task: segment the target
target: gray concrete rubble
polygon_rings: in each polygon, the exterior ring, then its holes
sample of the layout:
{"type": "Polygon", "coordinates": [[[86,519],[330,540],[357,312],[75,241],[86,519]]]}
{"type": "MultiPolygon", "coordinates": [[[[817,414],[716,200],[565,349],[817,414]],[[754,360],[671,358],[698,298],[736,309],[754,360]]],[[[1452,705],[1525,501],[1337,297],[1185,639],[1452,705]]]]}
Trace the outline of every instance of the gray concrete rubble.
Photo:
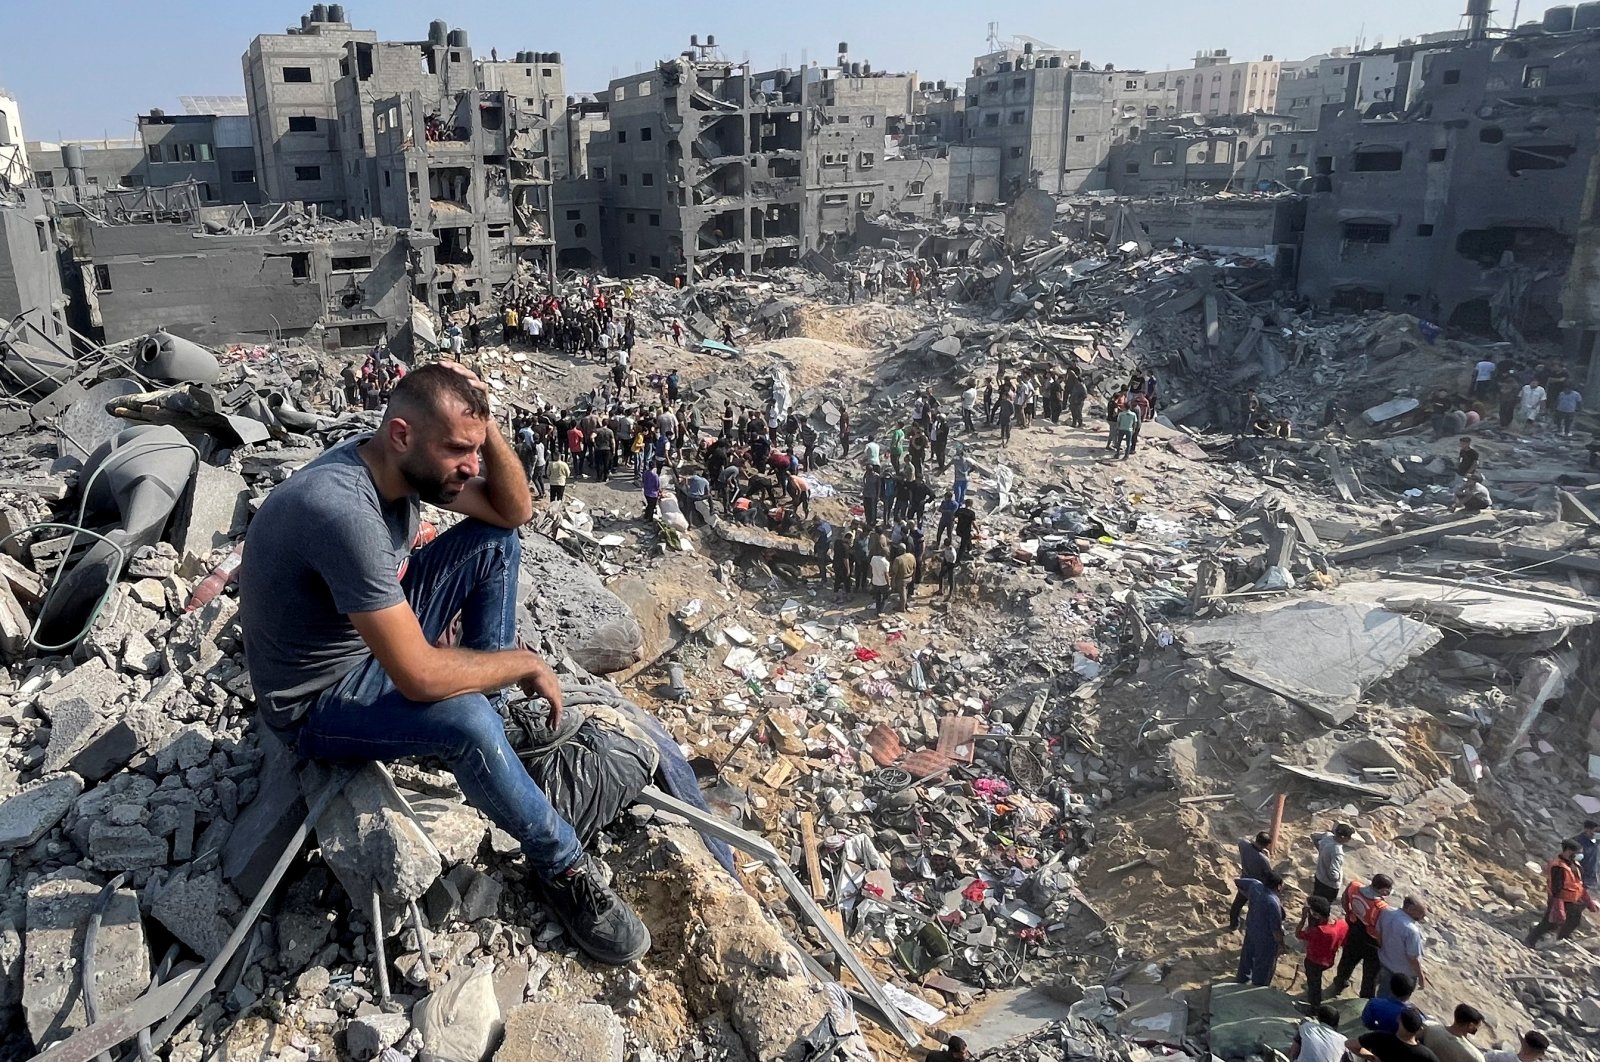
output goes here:
{"type": "Polygon", "coordinates": [[[565,1057],[586,1059],[595,1062],[623,1062],[625,1055],[624,1028],[612,1008],[597,1004],[564,1005],[557,1003],[529,1003],[517,1006],[506,1014],[504,1037],[494,1056],[494,1062],[515,1062],[522,1059],[565,1057]]]}
{"type": "MultiPolygon", "coordinates": [[[[62,878],[41,882],[28,891],[26,909],[26,950],[23,961],[22,1000],[29,1035],[40,1048],[85,1027],[83,947],[85,934],[101,887],[90,881],[62,878]]],[[[101,1014],[110,1014],[138,999],[150,981],[150,961],[137,897],[131,889],[115,891],[102,916],[91,961],[97,1005],[101,1014]]]]}

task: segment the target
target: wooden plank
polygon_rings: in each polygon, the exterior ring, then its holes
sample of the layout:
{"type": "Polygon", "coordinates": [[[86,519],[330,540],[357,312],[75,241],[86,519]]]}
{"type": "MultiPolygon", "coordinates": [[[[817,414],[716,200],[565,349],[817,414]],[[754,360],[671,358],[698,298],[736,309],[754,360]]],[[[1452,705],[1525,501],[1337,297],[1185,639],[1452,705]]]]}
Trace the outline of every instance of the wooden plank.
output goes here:
{"type": "Polygon", "coordinates": [[[1330,448],[1324,450],[1323,456],[1332,478],[1337,493],[1344,502],[1353,503],[1359,491],[1359,486],[1349,474],[1339,454],[1330,448]]]}
{"type": "MultiPolygon", "coordinates": [[[[1499,518],[1491,513],[1481,513],[1467,518],[1391,535],[1341,548],[1328,553],[1328,558],[1336,563],[1345,563],[1401,550],[1412,546],[1432,543],[1447,535],[1464,535],[1496,527],[1499,518]]],[[[1600,571],[1600,561],[1596,561],[1594,570],[1600,571]]]]}
{"type": "Polygon", "coordinates": [[[8,585],[20,600],[37,604],[44,596],[44,583],[40,577],[6,553],[0,553],[0,578],[8,585]]]}
{"type": "Polygon", "coordinates": [[[801,837],[809,886],[813,898],[820,901],[827,899],[828,895],[820,862],[820,846],[816,831],[816,815],[809,810],[801,813],[800,822],[801,837]]]}

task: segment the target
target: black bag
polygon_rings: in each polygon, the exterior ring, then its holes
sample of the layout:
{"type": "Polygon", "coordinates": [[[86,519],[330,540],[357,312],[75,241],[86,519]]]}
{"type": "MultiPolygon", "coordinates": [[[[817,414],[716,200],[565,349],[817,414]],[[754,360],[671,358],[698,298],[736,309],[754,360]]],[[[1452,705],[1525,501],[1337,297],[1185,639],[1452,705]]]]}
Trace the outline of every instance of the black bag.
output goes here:
{"type": "Polygon", "coordinates": [[[601,830],[610,825],[652,779],[660,760],[655,743],[621,713],[604,707],[565,707],[560,728],[552,733],[545,720],[535,715],[534,702],[524,701],[508,708],[507,736],[531,776],[555,809],[573,828],[581,844],[587,847],[601,830]]]}

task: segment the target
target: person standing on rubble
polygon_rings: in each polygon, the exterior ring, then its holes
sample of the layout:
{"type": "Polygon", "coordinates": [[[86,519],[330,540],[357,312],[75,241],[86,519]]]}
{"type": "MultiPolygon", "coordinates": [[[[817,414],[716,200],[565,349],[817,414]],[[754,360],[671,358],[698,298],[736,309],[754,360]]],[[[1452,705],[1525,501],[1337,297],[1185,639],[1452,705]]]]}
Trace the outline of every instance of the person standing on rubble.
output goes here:
{"type": "Polygon", "coordinates": [[[971,498],[967,498],[963,503],[955,518],[956,533],[960,541],[960,559],[965,560],[971,556],[977,525],[977,515],[971,498]]]}
{"type": "Polygon", "coordinates": [[[891,585],[898,609],[905,612],[909,607],[909,593],[917,566],[916,559],[912,556],[905,543],[896,543],[893,548],[893,555],[889,565],[891,585]]]}
{"type": "MultiPolygon", "coordinates": [[[[1259,881],[1266,880],[1266,876],[1275,875],[1269,857],[1271,849],[1271,835],[1265,831],[1260,831],[1251,839],[1241,839],[1238,843],[1240,877],[1259,881]]],[[[1229,911],[1228,931],[1239,930],[1241,915],[1249,899],[1249,892],[1242,885],[1237,891],[1229,911]]]]}
{"type": "Polygon", "coordinates": [[[975,380],[969,379],[967,385],[961,395],[960,403],[965,432],[969,434],[976,430],[974,421],[978,398],[975,380]]]}
{"type": "Polygon", "coordinates": [[[1557,435],[1564,438],[1572,438],[1575,417],[1582,408],[1582,393],[1566,383],[1557,394],[1553,417],[1557,435]]]}
{"type": "Polygon", "coordinates": [[[1524,385],[1518,392],[1517,407],[1517,419],[1523,426],[1523,430],[1531,433],[1536,429],[1539,418],[1545,408],[1547,397],[1546,389],[1534,378],[1524,385]]]}
{"type": "Polygon", "coordinates": [[[994,380],[992,376],[985,379],[983,394],[983,403],[985,427],[993,427],[995,410],[994,401],[994,380]]]}
{"type": "Polygon", "coordinates": [[[1584,885],[1579,859],[1579,843],[1575,840],[1569,840],[1562,843],[1560,854],[1546,866],[1547,894],[1543,917],[1529,933],[1525,941],[1527,947],[1534,948],[1540,939],[1554,930],[1558,940],[1567,940],[1581,925],[1584,911],[1596,904],[1584,885]]]}
{"type": "Polygon", "coordinates": [[[937,470],[941,473],[946,469],[948,462],[947,458],[950,428],[948,416],[941,410],[935,412],[932,419],[930,438],[932,455],[937,466],[937,470]]]}
{"type": "Polygon", "coordinates": [[[836,601],[843,601],[852,583],[851,554],[855,544],[856,530],[852,529],[843,534],[835,537],[832,543],[831,554],[831,564],[833,576],[833,589],[836,601]]]}
{"type": "Polygon", "coordinates": [[[1475,364],[1473,383],[1469,393],[1474,397],[1488,397],[1493,390],[1497,367],[1494,361],[1486,355],[1475,364]]]}
{"type": "Polygon", "coordinates": [[[1011,435],[1012,423],[1017,407],[1017,390],[1009,379],[1002,379],[997,407],[997,416],[1001,445],[1005,446],[1009,441],[1011,435]]]}
{"type": "Polygon", "coordinates": [[[1325,898],[1331,903],[1337,901],[1343,890],[1344,883],[1342,878],[1345,855],[1345,847],[1355,836],[1355,829],[1348,824],[1340,823],[1335,825],[1332,831],[1314,834],[1312,838],[1318,852],[1313,878],[1312,896],[1325,898]]]}
{"type": "Polygon", "coordinates": [[[1572,839],[1578,847],[1579,863],[1582,881],[1586,890],[1593,896],[1600,893],[1600,822],[1593,820],[1587,820],[1583,823],[1582,832],[1572,839]]]}
{"type": "Polygon", "coordinates": [[[1073,373],[1067,387],[1067,397],[1071,426],[1080,429],[1084,427],[1083,410],[1088,397],[1087,387],[1079,374],[1073,373]]]}
{"type": "Polygon", "coordinates": [[[883,615],[890,586],[891,563],[888,557],[881,553],[874,552],[870,560],[870,575],[874,609],[876,615],[883,615]]]}
{"type": "Polygon", "coordinates": [[[1391,907],[1383,912],[1377,923],[1378,957],[1380,971],[1378,990],[1380,994],[1388,992],[1391,975],[1404,972],[1414,978],[1417,989],[1428,987],[1422,961],[1424,941],[1420,925],[1428,914],[1423,900],[1407,895],[1399,909],[1391,907]]]}
{"type": "Polygon", "coordinates": [[[1313,1011],[1320,1006],[1323,998],[1323,980],[1328,970],[1335,966],[1337,954],[1345,939],[1348,928],[1343,918],[1332,918],[1330,901],[1324,896],[1312,896],[1303,913],[1295,936],[1305,943],[1306,1006],[1313,1011]]]}
{"type": "Polygon", "coordinates": [[[1269,985],[1273,978],[1278,954],[1283,942],[1283,926],[1284,913],[1279,893],[1283,879],[1269,869],[1265,878],[1239,877],[1235,883],[1248,900],[1245,929],[1236,979],[1239,984],[1250,983],[1258,987],[1269,985]]]}
{"type": "Polygon", "coordinates": [[[842,458],[848,455],[852,439],[850,415],[847,408],[841,405],[838,420],[839,456],[842,458]]]}
{"type": "Polygon", "coordinates": [[[655,518],[660,497],[661,487],[661,471],[664,466],[662,461],[656,460],[645,471],[642,483],[642,490],[644,501],[644,509],[640,519],[650,521],[655,518]]]}
{"type": "Polygon", "coordinates": [[[1136,450],[1140,425],[1140,419],[1136,409],[1124,405],[1118,413],[1112,435],[1114,456],[1119,458],[1132,455],[1136,450]]]}
{"type": "Polygon", "coordinates": [[[421,366],[399,383],[377,431],[339,443],[272,491],[251,523],[251,563],[240,572],[240,610],[247,664],[262,722],[294,752],[308,759],[358,761],[437,757],[447,762],[468,801],[521,843],[534,893],[582,950],[601,963],[624,965],[648,951],[650,935],[525,770],[506,739],[504,721],[489,697],[511,686],[548,704],[552,728],[561,721],[562,693],[558,676],[538,654],[518,643],[515,592],[521,547],[517,529],[532,516],[532,501],[520,464],[492,418],[487,386],[473,373],[451,362],[421,366]],[[423,501],[466,517],[413,554],[423,501]],[[459,648],[438,645],[458,614],[462,622],[459,648]]]}
{"type": "Polygon", "coordinates": [[[1348,927],[1348,933],[1334,982],[1330,987],[1330,995],[1337,997],[1348,987],[1352,973],[1357,965],[1363,967],[1358,996],[1369,999],[1375,996],[1379,971],[1377,948],[1379,919],[1388,908],[1387,898],[1393,891],[1393,881],[1388,875],[1376,874],[1369,885],[1354,879],[1346,886],[1342,904],[1348,927]]]}

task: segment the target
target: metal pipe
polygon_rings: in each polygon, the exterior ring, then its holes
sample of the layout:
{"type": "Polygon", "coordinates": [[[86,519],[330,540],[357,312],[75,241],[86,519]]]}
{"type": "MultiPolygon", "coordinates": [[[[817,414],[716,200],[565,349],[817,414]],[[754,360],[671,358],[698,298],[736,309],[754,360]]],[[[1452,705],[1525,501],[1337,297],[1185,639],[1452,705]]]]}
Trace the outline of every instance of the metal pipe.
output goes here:
{"type": "Polygon", "coordinates": [[[387,1004],[390,1000],[390,989],[383,933],[381,898],[379,890],[375,888],[372,893],[370,902],[371,930],[373,935],[378,999],[380,1004],[387,1004]]]}

